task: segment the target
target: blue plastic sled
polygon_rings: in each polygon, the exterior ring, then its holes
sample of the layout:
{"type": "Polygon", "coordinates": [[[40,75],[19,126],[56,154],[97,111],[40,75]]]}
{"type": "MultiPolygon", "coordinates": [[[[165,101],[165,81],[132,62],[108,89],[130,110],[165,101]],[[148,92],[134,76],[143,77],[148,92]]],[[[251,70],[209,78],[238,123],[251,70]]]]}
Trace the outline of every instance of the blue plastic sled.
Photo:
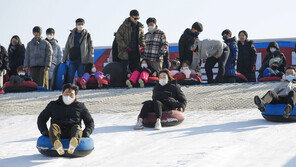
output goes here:
{"type": "Polygon", "coordinates": [[[268,104],[266,107],[265,112],[262,112],[262,115],[266,120],[276,122],[296,122],[296,108],[294,108],[294,109],[290,115],[289,118],[284,118],[283,115],[284,107],[285,109],[286,104],[268,104]]]}
{"type": "Polygon", "coordinates": [[[55,76],[54,80],[54,84],[52,88],[54,90],[62,90],[62,88],[64,84],[65,79],[67,78],[67,74],[68,66],[66,63],[59,63],[61,64],[57,65],[55,70],[54,71],[53,77],[54,76],[55,76]]]}
{"type": "MultiPolygon", "coordinates": [[[[75,150],[73,154],[68,154],[67,151],[69,147],[69,145],[70,139],[61,139],[65,153],[65,154],[61,156],[66,157],[83,157],[91,153],[94,148],[94,143],[92,138],[82,138],[81,141],[78,146],[75,150]]],[[[58,157],[60,156],[54,148],[54,147],[51,143],[49,137],[44,136],[40,136],[37,141],[37,148],[40,153],[46,156],[54,157],[58,157]]]]}

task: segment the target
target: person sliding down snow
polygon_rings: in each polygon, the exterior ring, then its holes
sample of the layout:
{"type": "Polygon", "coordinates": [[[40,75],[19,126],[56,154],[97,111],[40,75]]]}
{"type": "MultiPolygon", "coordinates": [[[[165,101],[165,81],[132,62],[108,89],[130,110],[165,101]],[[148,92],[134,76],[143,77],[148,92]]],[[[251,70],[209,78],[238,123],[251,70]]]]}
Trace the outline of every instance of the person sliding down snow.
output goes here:
{"type": "Polygon", "coordinates": [[[130,78],[126,81],[126,85],[130,88],[132,88],[134,84],[139,83],[141,88],[143,88],[148,81],[149,77],[151,76],[155,77],[157,76],[157,72],[151,67],[150,60],[146,59],[143,59],[141,62],[141,67],[139,67],[131,74],[130,78]]]}
{"type": "Polygon", "coordinates": [[[78,92],[78,86],[69,83],[63,86],[63,92],[61,96],[55,101],[51,101],[47,106],[40,114],[38,117],[37,125],[39,130],[43,136],[49,136],[51,142],[54,147],[60,156],[64,154],[64,150],[61,142],[61,138],[71,138],[69,145],[68,153],[73,154],[76,148],[79,144],[82,137],[89,137],[93,131],[94,127],[94,121],[88,110],[83,103],[77,101],[76,97],[78,92]],[[46,124],[50,117],[51,121],[49,131],[46,124]],[[82,132],[81,123],[82,119],[85,125],[85,128],[82,132]]]}
{"type": "Polygon", "coordinates": [[[183,112],[185,110],[186,104],[186,100],[185,96],[180,87],[171,75],[171,73],[166,69],[165,69],[159,72],[159,83],[158,83],[154,86],[152,100],[146,101],[143,104],[137,123],[134,128],[136,130],[143,129],[143,119],[146,118],[149,112],[154,112],[157,118],[154,129],[159,130],[161,129],[161,122],[162,112],[165,111],[173,110],[177,109],[183,112]]]}
{"type": "Polygon", "coordinates": [[[95,77],[96,81],[98,82],[98,86],[99,88],[103,87],[103,84],[108,85],[110,81],[110,76],[108,73],[105,77],[104,74],[102,72],[98,72],[94,64],[87,64],[87,67],[86,65],[85,69],[86,72],[80,80],[79,77],[77,77],[74,79],[76,82],[76,83],[81,85],[82,89],[86,89],[86,85],[89,80],[91,77],[95,77]]]}
{"type": "Polygon", "coordinates": [[[296,102],[296,95],[295,90],[296,92],[296,87],[295,68],[293,67],[288,67],[286,70],[285,76],[283,76],[283,78],[281,82],[273,91],[271,90],[266,93],[261,99],[257,96],[254,97],[254,101],[258,108],[261,112],[264,112],[267,104],[287,104],[284,110],[283,118],[288,118],[293,109],[296,102]]]}

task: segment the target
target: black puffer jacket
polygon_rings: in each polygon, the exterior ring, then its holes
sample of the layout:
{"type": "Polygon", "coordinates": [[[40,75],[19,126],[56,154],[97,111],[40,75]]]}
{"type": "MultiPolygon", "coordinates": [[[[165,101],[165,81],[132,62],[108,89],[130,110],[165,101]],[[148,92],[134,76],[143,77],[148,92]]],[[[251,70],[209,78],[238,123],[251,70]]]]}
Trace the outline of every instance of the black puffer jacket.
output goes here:
{"type": "Polygon", "coordinates": [[[180,62],[188,61],[190,64],[191,66],[193,55],[193,50],[192,52],[191,47],[194,43],[197,38],[192,31],[188,28],[187,28],[182,35],[179,40],[179,44],[178,42],[179,48],[179,52],[180,62]]]}
{"type": "Polygon", "coordinates": [[[48,129],[46,125],[46,123],[51,117],[51,124],[57,124],[61,127],[62,131],[65,130],[70,130],[73,125],[80,125],[81,127],[81,121],[82,119],[85,125],[85,128],[83,132],[83,137],[89,137],[89,135],[93,132],[94,126],[94,121],[88,110],[83,103],[79,102],[76,101],[69,105],[64,104],[63,100],[61,95],[58,100],[54,101],[51,101],[47,106],[40,114],[37,121],[38,127],[41,133],[44,131],[48,131],[48,129]]]}
{"type": "Polygon", "coordinates": [[[176,81],[172,81],[167,84],[163,86],[162,86],[158,83],[154,86],[152,99],[161,101],[162,103],[173,108],[183,108],[184,111],[186,106],[187,101],[185,96],[182,90],[181,89],[180,85],[178,85],[176,81]]]}
{"type": "Polygon", "coordinates": [[[12,46],[13,45],[9,46],[8,54],[9,56],[9,64],[10,70],[14,72],[14,75],[18,74],[16,72],[18,67],[24,64],[25,54],[25,49],[24,45],[12,46]]]}
{"type": "Polygon", "coordinates": [[[8,58],[8,54],[5,48],[4,47],[0,45],[0,70],[4,70],[4,69],[6,70],[9,65],[8,58]]]}
{"type": "Polygon", "coordinates": [[[254,42],[252,41],[245,41],[244,46],[239,40],[238,45],[238,54],[237,67],[237,71],[244,74],[255,72],[252,68],[256,65],[256,61],[257,57],[256,50],[254,46],[254,42]]]}

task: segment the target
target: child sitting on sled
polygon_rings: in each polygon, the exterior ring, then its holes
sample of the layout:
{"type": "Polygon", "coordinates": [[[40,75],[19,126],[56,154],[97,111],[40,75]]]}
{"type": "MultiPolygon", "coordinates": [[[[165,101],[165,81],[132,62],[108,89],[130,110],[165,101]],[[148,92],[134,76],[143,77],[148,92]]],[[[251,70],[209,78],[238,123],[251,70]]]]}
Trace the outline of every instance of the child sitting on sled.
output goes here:
{"type": "Polygon", "coordinates": [[[110,80],[110,76],[109,74],[105,75],[102,72],[98,71],[97,70],[94,64],[88,64],[85,68],[86,74],[85,72],[81,79],[80,79],[77,77],[74,79],[76,84],[80,84],[82,89],[86,89],[86,85],[90,78],[93,77],[94,77],[98,84],[98,87],[101,88],[101,87],[109,85],[110,80]]]}
{"type": "Polygon", "coordinates": [[[182,80],[191,80],[201,82],[201,78],[198,76],[194,70],[190,69],[189,63],[188,61],[184,61],[181,65],[179,72],[173,76],[177,81],[182,80]]]}
{"type": "Polygon", "coordinates": [[[149,79],[149,77],[157,77],[157,72],[151,67],[150,62],[148,59],[144,59],[139,63],[141,64],[139,68],[138,66],[138,69],[132,72],[132,74],[128,74],[129,79],[126,81],[126,85],[130,88],[132,88],[134,84],[139,83],[141,88],[143,88],[148,81],[149,79]]]}
{"type": "Polygon", "coordinates": [[[18,75],[12,75],[9,80],[10,82],[11,87],[12,85],[17,84],[17,86],[21,86],[22,82],[25,81],[32,81],[32,80],[26,73],[26,68],[25,70],[24,66],[19,66],[17,69],[17,71],[18,75]]]}
{"type": "Polygon", "coordinates": [[[254,97],[254,101],[258,108],[261,112],[264,112],[267,104],[287,104],[284,110],[284,114],[283,117],[287,119],[293,110],[296,102],[296,95],[295,90],[296,92],[296,87],[295,68],[293,67],[288,67],[286,70],[285,75],[279,85],[273,90],[268,91],[261,99],[257,96],[254,97]]]}

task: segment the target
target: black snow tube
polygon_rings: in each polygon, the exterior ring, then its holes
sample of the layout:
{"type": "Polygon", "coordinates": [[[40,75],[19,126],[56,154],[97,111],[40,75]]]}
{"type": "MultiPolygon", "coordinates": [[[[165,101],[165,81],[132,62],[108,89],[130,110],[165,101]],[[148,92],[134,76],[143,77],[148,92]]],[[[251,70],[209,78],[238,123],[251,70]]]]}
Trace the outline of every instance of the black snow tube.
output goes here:
{"type": "Polygon", "coordinates": [[[117,62],[113,62],[106,65],[102,71],[105,75],[109,74],[111,78],[110,79],[110,87],[121,87],[125,86],[125,81],[126,77],[124,73],[123,75],[123,67],[121,63],[117,62]]]}
{"type": "Polygon", "coordinates": [[[53,157],[61,157],[59,156],[66,157],[82,157],[86,156],[92,152],[94,148],[94,143],[92,138],[82,138],[81,141],[78,146],[75,150],[73,154],[68,154],[67,151],[69,145],[70,139],[61,139],[65,153],[64,155],[59,155],[51,143],[49,137],[44,136],[40,136],[37,141],[37,148],[40,153],[46,156],[53,157]]]}
{"type": "Polygon", "coordinates": [[[288,118],[284,118],[283,116],[283,112],[286,105],[287,104],[268,104],[266,107],[265,112],[262,112],[262,114],[263,118],[269,121],[276,122],[296,122],[296,112],[294,107],[294,109],[288,118]]]}
{"type": "MultiPolygon", "coordinates": [[[[175,126],[181,124],[185,118],[183,112],[176,110],[170,110],[172,111],[167,111],[162,113],[161,122],[162,126],[164,127],[175,126]]],[[[156,118],[155,113],[151,112],[150,114],[149,112],[147,117],[143,119],[143,124],[145,127],[149,127],[151,128],[155,126],[156,118]]]]}

